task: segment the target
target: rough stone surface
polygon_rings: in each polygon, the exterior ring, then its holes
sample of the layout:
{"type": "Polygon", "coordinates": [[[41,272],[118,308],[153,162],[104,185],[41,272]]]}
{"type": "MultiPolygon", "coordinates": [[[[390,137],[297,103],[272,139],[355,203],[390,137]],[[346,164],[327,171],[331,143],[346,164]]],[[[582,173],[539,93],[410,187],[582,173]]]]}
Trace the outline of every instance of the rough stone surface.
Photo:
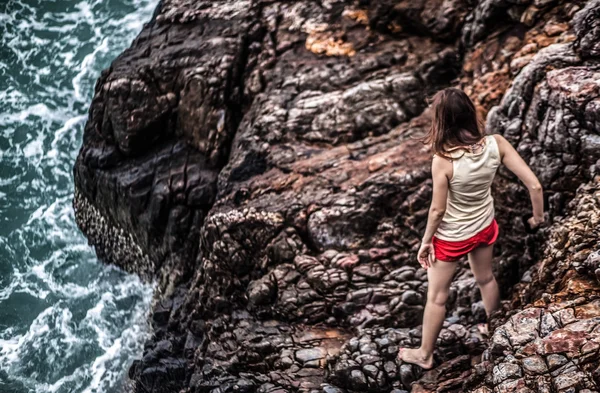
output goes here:
{"type": "Polygon", "coordinates": [[[512,306],[516,310],[522,309],[496,328],[484,355],[487,360],[481,364],[479,374],[472,376],[467,386],[473,386],[478,382],[485,387],[500,391],[509,381],[533,392],[544,391],[597,391],[600,384],[598,369],[600,362],[600,282],[596,275],[585,269],[581,270],[581,262],[592,259],[600,246],[600,177],[578,189],[576,198],[569,202],[566,216],[556,221],[549,230],[550,234],[541,260],[531,268],[531,282],[517,284],[512,306]]]}
{"type": "Polygon", "coordinates": [[[84,134],[83,145],[74,168],[76,188],[74,203],[77,222],[103,260],[158,282],[151,318],[154,335],[129,371],[130,389],[137,392],[449,392],[598,392],[600,249],[598,231],[600,151],[600,2],[592,1],[529,0],[233,1],[163,0],[136,40],[99,78],[84,134]],[[461,261],[447,304],[448,313],[435,353],[435,368],[427,372],[395,360],[398,346],[418,346],[427,287],[426,273],[414,258],[424,228],[431,194],[430,153],[417,139],[431,124],[426,98],[443,87],[459,85],[473,98],[489,132],[502,134],[518,149],[544,185],[551,225],[535,234],[525,233],[520,217],[530,209],[526,189],[504,170],[494,184],[497,216],[502,232],[495,250],[496,275],[503,291],[503,310],[492,317],[492,338],[481,337],[476,325],[486,319],[479,292],[465,261],[461,261]]]}

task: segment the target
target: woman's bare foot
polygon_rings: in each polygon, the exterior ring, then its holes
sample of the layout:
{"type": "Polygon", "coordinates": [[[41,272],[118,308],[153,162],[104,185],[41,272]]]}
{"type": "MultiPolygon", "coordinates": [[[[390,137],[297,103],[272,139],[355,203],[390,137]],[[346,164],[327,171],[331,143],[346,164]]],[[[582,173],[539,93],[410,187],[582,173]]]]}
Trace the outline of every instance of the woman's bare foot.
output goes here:
{"type": "Polygon", "coordinates": [[[426,370],[432,369],[433,364],[433,356],[425,354],[418,348],[416,349],[400,348],[398,355],[399,359],[406,363],[414,364],[426,370]]]}

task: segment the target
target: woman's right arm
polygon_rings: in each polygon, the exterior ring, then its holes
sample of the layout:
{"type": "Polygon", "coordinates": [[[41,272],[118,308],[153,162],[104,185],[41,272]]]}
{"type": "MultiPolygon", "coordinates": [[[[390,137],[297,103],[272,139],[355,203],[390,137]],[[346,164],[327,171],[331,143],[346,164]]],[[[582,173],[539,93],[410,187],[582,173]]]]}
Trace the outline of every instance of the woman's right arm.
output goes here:
{"type": "Polygon", "coordinates": [[[527,188],[529,192],[531,200],[533,212],[533,216],[530,222],[531,227],[535,227],[544,222],[543,201],[543,192],[541,184],[536,176],[514,148],[503,136],[496,134],[494,136],[497,142],[499,149],[501,162],[522,181],[527,188]]]}

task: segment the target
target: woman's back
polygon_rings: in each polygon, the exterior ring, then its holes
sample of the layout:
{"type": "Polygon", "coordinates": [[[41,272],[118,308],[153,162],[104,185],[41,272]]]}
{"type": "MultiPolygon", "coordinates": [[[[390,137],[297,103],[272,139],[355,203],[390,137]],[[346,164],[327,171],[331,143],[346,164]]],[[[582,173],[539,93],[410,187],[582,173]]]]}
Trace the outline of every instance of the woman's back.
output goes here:
{"type": "Polygon", "coordinates": [[[445,214],[435,235],[438,239],[453,241],[458,241],[466,239],[476,234],[491,224],[494,218],[494,203],[491,194],[491,185],[501,160],[497,142],[493,135],[488,135],[482,141],[484,146],[478,151],[471,152],[462,149],[450,153],[452,158],[453,174],[449,182],[448,196],[445,214]]]}

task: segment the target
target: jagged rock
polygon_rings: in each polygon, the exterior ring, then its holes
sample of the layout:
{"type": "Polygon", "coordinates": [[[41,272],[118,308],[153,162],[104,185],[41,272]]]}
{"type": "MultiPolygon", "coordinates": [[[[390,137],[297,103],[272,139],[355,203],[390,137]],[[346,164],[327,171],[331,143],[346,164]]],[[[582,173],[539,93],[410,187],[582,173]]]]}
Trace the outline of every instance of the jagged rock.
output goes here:
{"type": "Polygon", "coordinates": [[[598,382],[598,286],[600,282],[597,179],[600,166],[599,1],[524,0],[314,1],[213,1],[163,0],[136,40],[99,78],[75,169],[75,219],[101,258],[158,283],[151,322],[155,333],[128,373],[136,392],[404,392],[596,391],[598,382]],[[450,291],[447,317],[435,352],[436,368],[426,372],[395,360],[399,346],[418,346],[427,286],[426,272],[416,263],[415,254],[425,226],[432,185],[429,174],[430,153],[417,139],[431,124],[426,98],[441,88],[458,83],[473,98],[490,132],[500,133],[513,143],[540,177],[545,188],[552,227],[533,235],[525,233],[520,217],[529,210],[527,191],[503,170],[493,186],[501,235],[496,248],[496,275],[507,301],[491,322],[494,331],[488,343],[475,326],[486,318],[477,287],[465,261],[461,263],[450,291]]]}
{"type": "Polygon", "coordinates": [[[576,48],[583,58],[597,58],[600,54],[600,2],[597,0],[587,1],[583,10],[574,16],[574,23],[577,34],[576,48]]]}
{"type": "MultiPolygon", "coordinates": [[[[489,348],[489,357],[494,363],[487,363],[487,373],[493,378],[486,378],[483,384],[490,388],[501,390],[510,384],[518,384],[531,391],[564,391],[589,389],[595,392],[600,381],[596,370],[600,360],[600,283],[586,270],[577,269],[577,260],[593,255],[600,242],[600,176],[593,181],[578,188],[577,197],[571,201],[568,213],[564,218],[557,220],[550,229],[549,241],[546,245],[543,259],[533,267],[535,277],[531,282],[518,284],[514,303],[530,302],[525,309],[512,316],[494,331],[489,348]]],[[[484,376],[478,375],[480,381],[484,376]]]]}

